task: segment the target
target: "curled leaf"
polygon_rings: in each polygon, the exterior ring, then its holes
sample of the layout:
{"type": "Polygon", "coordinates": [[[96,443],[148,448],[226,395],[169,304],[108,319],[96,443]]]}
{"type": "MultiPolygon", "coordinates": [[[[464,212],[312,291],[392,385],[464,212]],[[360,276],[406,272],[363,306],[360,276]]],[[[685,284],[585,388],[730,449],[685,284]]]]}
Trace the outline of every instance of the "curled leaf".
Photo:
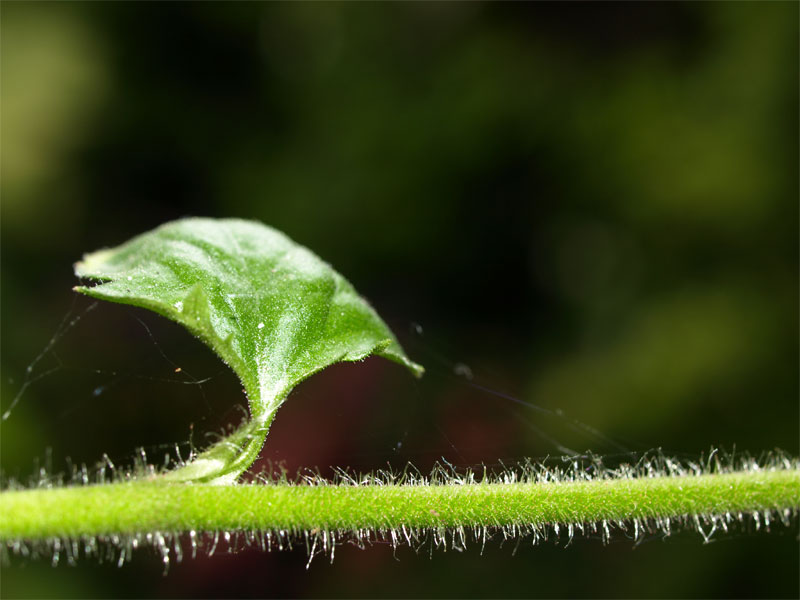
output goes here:
{"type": "Polygon", "coordinates": [[[424,369],[408,358],[387,326],[347,280],[321,259],[280,232],[258,222],[233,219],[190,218],[168,223],[116,247],[88,254],[74,266],[77,276],[98,282],[90,286],[78,286],[74,290],[96,298],[146,308],[183,325],[219,355],[239,376],[247,393],[252,419],[249,440],[264,436],[275,412],[293,387],[312,374],[338,361],[358,361],[374,354],[402,364],[419,377],[424,369]]]}

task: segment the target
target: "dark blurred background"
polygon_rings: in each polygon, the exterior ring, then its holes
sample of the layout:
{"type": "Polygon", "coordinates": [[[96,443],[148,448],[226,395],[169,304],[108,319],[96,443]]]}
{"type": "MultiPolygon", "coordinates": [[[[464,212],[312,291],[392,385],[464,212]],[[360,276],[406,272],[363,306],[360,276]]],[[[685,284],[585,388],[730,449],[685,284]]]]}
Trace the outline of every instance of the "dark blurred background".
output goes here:
{"type": "MultiPolygon", "coordinates": [[[[170,219],[191,215],[259,219],[314,250],[352,281],[394,328],[410,355],[429,369],[421,382],[381,359],[333,367],[301,385],[280,411],[261,464],[365,470],[413,463],[424,471],[441,458],[461,466],[557,455],[561,446],[629,461],[651,448],[688,458],[714,447],[756,454],[776,448],[798,453],[798,5],[794,3],[402,4],[2,3],[2,410],[20,400],[2,427],[3,476],[25,480],[39,465],[56,474],[108,454],[118,465],[130,464],[138,445],[157,463],[179,441],[182,449],[242,417],[240,385],[221,363],[180,328],[146,312],[74,298],[71,266],[83,252],[114,245],[170,219]],[[75,323],[34,363],[63,320],[75,323]]],[[[797,527],[768,534],[733,533],[706,544],[691,532],[634,547],[622,537],[605,549],[599,540],[512,547],[416,555],[410,550],[341,548],[332,567],[322,558],[305,571],[306,551],[266,555],[256,552],[186,561],[162,577],[158,559],[144,551],[122,569],[89,561],[74,567],[15,561],[2,575],[3,597],[306,596],[329,597],[796,597],[799,591],[797,527]]]]}

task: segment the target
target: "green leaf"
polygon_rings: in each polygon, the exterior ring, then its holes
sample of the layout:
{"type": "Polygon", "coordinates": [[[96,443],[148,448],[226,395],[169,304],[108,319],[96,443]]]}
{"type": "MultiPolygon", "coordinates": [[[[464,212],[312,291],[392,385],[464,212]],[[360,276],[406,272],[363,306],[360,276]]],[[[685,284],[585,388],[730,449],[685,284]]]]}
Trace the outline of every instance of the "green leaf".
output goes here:
{"type": "Polygon", "coordinates": [[[249,429],[266,432],[275,412],[293,387],[312,374],[336,362],[361,360],[374,353],[406,366],[419,377],[424,369],[407,357],[386,324],[344,278],[320,258],[276,230],[257,222],[232,219],[221,220],[193,218],[168,223],[116,247],[88,254],[74,268],[77,276],[100,282],[93,286],[78,286],[75,290],[96,298],[150,309],[185,326],[215,351],[240,377],[248,397],[253,425],[249,429]]]}

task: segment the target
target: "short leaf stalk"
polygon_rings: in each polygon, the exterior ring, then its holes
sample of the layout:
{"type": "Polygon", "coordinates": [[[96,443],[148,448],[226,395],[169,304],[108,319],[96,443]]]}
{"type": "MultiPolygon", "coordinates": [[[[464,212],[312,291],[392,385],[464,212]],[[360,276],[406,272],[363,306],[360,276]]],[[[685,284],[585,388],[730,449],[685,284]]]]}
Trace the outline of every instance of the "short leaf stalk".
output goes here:
{"type": "Polygon", "coordinates": [[[166,564],[179,547],[181,534],[188,534],[196,552],[199,532],[224,533],[227,540],[236,535],[263,548],[284,547],[304,538],[311,551],[332,551],[337,542],[349,539],[360,543],[377,539],[416,545],[429,538],[435,546],[466,545],[468,539],[485,540],[498,533],[504,538],[530,536],[536,541],[559,535],[598,534],[605,540],[618,528],[637,540],[649,532],[667,533],[687,526],[700,532],[707,540],[717,531],[746,522],[769,528],[776,521],[788,526],[800,508],[800,462],[780,456],[762,464],[752,461],[731,467],[702,468],[657,456],[644,459],[637,466],[606,470],[596,462],[588,468],[578,463],[564,472],[531,465],[493,477],[441,471],[433,479],[407,475],[345,476],[336,484],[316,478],[300,483],[257,483],[233,485],[166,483],[160,478],[88,485],[6,491],[0,494],[0,538],[13,553],[57,555],[56,549],[90,553],[100,540],[121,548],[120,558],[147,542],[159,548],[166,564]]]}
{"type": "Polygon", "coordinates": [[[265,442],[274,413],[265,418],[247,421],[232,433],[226,436],[192,459],[178,468],[160,475],[161,480],[172,483],[189,482],[222,485],[235,483],[242,472],[255,462],[265,442]]]}

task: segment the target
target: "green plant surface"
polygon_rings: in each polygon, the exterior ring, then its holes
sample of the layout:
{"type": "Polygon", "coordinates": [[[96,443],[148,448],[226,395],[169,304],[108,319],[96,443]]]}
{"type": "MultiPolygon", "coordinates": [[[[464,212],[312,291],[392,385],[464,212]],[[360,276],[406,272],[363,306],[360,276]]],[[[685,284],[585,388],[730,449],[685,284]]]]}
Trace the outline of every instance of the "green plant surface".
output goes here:
{"type": "Polygon", "coordinates": [[[359,361],[373,354],[398,362],[420,376],[424,369],[408,358],[385,323],[344,278],[320,258],[281,233],[260,223],[242,220],[189,218],[166,224],[116,247],[87,254],[75,267],[76,276],[100,282],[92,286],[78,286],[74,290],[99,299],[146,308],[179,323],[204,342],[234,370],[244,385],[251,411],[251,422],[212,448],[191,465],[172,475],[173,479],[212,480],[232,480],[249,467],[258,455],[274,415],[292,388],[311,375],[338,361],[359,361]]]}
{"type": "Polygon", "coordinates": [[[560,482],[460,483],[409,485],[320,485],[258,484],[226,486],[133,482],[5,492],[0,497],[0,539],[82,538],[89,536],[158,532],[219,531],[288,531],[294,534],[310,531],[348,532],[360,530],[400,531],[404,528],[421,529],[518,526],[525,528],[559,525],[575,527],[596,523],[728,515],[730,521],[744,513],[795,511],[800,505],[800,469],[795,468],[692,475],[624,478],[560,482]]]}
{"type": "Polygon", "coordinates": [[[270,481],[237,485],[238,478],[258,456],[276,411],[294,385],[336,361],[358,361],[372,354],[387,357],[421,376],[422,368],[408,358],[387,326],[344,278],[308,250],[263,224],[238,220],[186,219],[163,225],[116,248],[88,254],[76,267],[76,274],[99,283],[74,289],[93,297],[150,309],[180,323],[211,347],[241,378],[250,403],[251,419],[227,437],[173,470],[158,471],[152,464],[93,485],[42,486],[31,489],[9,489],[0,493],[0,540],[13,551],[37,555],[39,544],[57,559],[61,546],[71,548],[71,557],[93,552],[99,539],[122,549],[120,561],[139,544],[156,545],[168,564],[170,549],[180,546],[179,535],[210,532],[275,537],[279,542],[312,537],[330,551],[340,537],[406,539],[410,544],[430,534],[438,544],[463,540],[466,530],[477,536],[500,530],[504,537],[546,536],[550,530],[599,532],[607,539],[610,527],[633,528],[635,540],[643,530],[670,533],[673,521],[699,530],[707,539],[715,529],[744,521],[789,523],[800,507],[800,463],[778,454],[767,460],[721,464],[714,450],[703,465],[657,456],[609,470],[598,461],[585,464],[571,457],[569,469],[551,469],[532,463],[494,475],[440,471],[428,478],[406,473],[351,477],[343,472],[339,484],[313,477],[301,484],[270,481]]]}

